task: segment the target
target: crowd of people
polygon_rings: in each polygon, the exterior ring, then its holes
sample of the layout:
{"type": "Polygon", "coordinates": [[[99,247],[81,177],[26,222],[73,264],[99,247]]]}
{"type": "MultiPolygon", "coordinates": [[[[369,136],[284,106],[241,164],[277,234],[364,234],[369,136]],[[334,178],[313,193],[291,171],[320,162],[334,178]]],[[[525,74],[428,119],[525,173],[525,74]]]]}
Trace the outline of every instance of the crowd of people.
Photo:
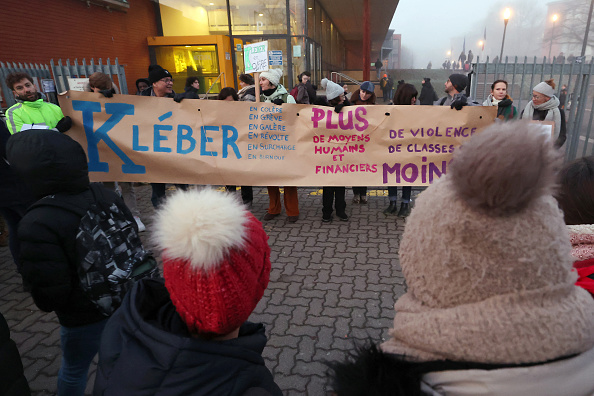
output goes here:
{"type": "MultiPolygon", "coordinates": [[[[483,105],[497,107],[496,123],[455,151],[448,173],[421,194],[412,212],[411,187],[403,187],[398,208],[398,187],[388,187],[389,206],[382,213],[407,218],[399,255],[409,291],[396,302],[396,314],[388,342],[361,347],[346,361],[329,363],[331,384],[336,395],[476,394],[478,388],[492,390],[490,394],[549,394],[563,382],[565,395],[593,395],[594,339],[594,157],[582,158],[562,167],[560,150],[566,139],[565,117],[551,79],[534,86],[532,99],[520,113],[514,105],[505,80],[495,80],[483,105]],[[553,136],[540,133],[534,124],[519,119],[554,122],[553,136]]],[[[133,236],[143,231],[133,183],[90,184],[86,155],[81,145],[66,135],[73,122],[56,105],[46,102],[26,73],[12,73],[6,82],[19,102],[7,110],[7,123],[0,122],[0,212],[8,224],[10,251],[26,288],[41,311],[55,312],[59,320],[62,356],[57,388],[59,396],[83,395],[91,360],[99,353],[94,395],[153,395],[164,389],[171,395],[282,395],[261,355],[267,341],[263,324],[247,321],[268,285],[271,266],[269,241],[261,222],[251,213],[253,187],[241,186],[241,202],[233,197],[237,186],[226,186],[227,193],[178,185],[175,193],[166,198],[166,184],[152,183],[151,201],[156,211],[152,237],[161,253],[163,278],[139,278],[112,314],[105,314],[81,285],[80,214],[67,207],[74,199],[89,207],[118,208],[133,236]]],[[[297,103],[328,106],[338,113],[350,105],[376,105],[375,85],[366,80],[353,92],[325,78],[316,92],[309,71],[299,74],[299,82],[290,92],[281,84],[282,70],[263,71],[257,82],[248,74],[239,75],[240,88],[222,87],[217,100],[255,102],[258,83],[261,103],[297,103]]],[[[414,85],[400,81],[389,103],[400,106],[421,105],[450,106],[453,111],[479,104],[466,96],[467,76],[453,73],[444,84],[445,96],[439,99],[429,78],[424,78],[420,96],[414,85]]],[[[178,102],[200,98],[200,79],[188,76],[183,94],[173,92],[173,75],[161,66],[152,65],[146,78],[136,80],[137,95],[170,98],[178,102]]],[[[4,320],[0,315],[0,357],[12,370],[0,373],[0,384],[10,384],[18,395],[29,395],[20,360],[4,320]]],[[[326,186],[322,188],[322,222],[347,221],[346,187],[326,186]]],[[[118,90],[108,75],[96,73],[90,76],[87,90],[111,98],[118,90]]],[[[284,186],[284,205],[289,223],[299,221],[298,187],[284,186]]],[[[263,221],[272,220],[282,212],[280,187],[268,186],[269,205],[263,221]]],[[[367,186],[353,186],[353,204],[367,204],[367,186]]]]}

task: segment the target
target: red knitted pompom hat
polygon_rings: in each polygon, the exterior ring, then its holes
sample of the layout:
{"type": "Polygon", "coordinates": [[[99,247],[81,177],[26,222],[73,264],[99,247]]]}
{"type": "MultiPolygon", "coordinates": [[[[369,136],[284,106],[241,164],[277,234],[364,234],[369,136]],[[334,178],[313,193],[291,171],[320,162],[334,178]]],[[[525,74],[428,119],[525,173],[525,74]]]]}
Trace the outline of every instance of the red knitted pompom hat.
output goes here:
{"type": "Polygon", "coordinates": [[[155,224],[154,238],[157,245],[162,249],[163,271],[166,286],[176,309],[191,333],[209,336],[226,335],[241,326],[247,319],[261,298],[268,284],[271,265],[268,238],[260,222],[231,195],[208,189],[181,191],[170,197],[157,213],[155,224]]]}

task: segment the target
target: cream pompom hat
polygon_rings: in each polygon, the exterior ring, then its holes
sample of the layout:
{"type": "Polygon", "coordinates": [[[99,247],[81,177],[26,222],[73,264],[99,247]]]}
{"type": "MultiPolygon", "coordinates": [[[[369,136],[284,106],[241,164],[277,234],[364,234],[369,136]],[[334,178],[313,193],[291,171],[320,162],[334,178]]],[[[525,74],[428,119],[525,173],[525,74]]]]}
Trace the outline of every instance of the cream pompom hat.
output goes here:
{"type": "Polygon", "coordinates": [[[576,274],[572,270],[571,245],[562,214],[553,195],[555,173],[561,162],[561,154],[554,148],[550,137],[539,132],[534,125],[523,121],[495,124],[470,140],[455,152],[447,174],[420,195],[416,206],[407,220],[400,250],[400,262],[408,287],[407,293],[394,304],[396,312],[390,339],[382,345],[383,351],[405,355],[407,359],[415,361],[448,360],[470,362],[512,364],[543,362],[583,352],[594,347],[594,301],[587,291],[575,286],[576,274]]]}

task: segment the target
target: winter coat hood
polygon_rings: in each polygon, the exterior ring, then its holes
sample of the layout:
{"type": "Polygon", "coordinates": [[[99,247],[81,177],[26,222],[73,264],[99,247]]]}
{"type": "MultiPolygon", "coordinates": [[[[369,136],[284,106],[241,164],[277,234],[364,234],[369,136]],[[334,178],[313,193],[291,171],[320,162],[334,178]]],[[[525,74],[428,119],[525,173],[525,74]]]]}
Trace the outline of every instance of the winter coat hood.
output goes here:
{"type": "Polygon", "coordinates": [[[79,193],[87,189],[89,184],[87,157],[80,144],[68,136],[55,131],[41,130],[34,129],[21,132],[12,136],[7,142],[7,157],[12,167],[29,187],[36,198],[40,198],[47,195],[59,193],[74,194],[79,193]]]}
{"type": "Polygon", "coordinates": [[[185,324],[175,310],[163,280],[142,280],[128,293],[122,305],[112,316],[103,333],[94,395],[179,395],[193,396],[202,395],[243,395],[249,388],[256,387],[264,388],[272,395],[281,395],[281,391],[273,381],[271,374],[264,364],[261,354],[266,344],[266,338],[263,325],[246,322],[241,326],[238,338],[222,341],[212,341],[192,337],[185,324]],[[130,366],[137,373],[150,373],[150,375],[130,375],[130,366]]]}

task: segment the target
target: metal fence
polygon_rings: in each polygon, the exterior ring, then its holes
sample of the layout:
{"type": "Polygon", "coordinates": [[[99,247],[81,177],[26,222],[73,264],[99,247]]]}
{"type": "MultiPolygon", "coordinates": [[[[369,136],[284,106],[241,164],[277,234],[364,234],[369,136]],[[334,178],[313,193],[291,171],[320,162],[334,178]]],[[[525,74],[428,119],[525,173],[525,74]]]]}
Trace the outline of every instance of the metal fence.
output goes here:
{"type": "MultiPolygon", "coordinates": [[[[95,72],[102,72],[111,76],[112,79],[122,94],[128,94],[128,90],[125,73],[124,66],[119,64],[118,59],[112,64],[109,57],[104,65],[101,58],[96,63],[92,58],[88,64],[84,58],[80,64],[76,58],[72,63],[69,59],[63,63],[61,59],[55,64],[53,58],[50,62],[51,66],[40,64],[36,64],[0,62],[0,85],[2,88],[3,98],[7,107],[14,105],[16,100],[5,82],[7,75],[14,72],[25,72],[38,79],[40,84],[42,79],[53,79],[57,93],[71,89],[69,82],[69,78],[87,78],[95,72]]],[[[44,92],[50,102],[58,104],[56,92],[44,92]]]]}
{"type": "Polygon", "coordinates": [[[551,78],[555,80],[557,97],[559,96],[562,86],[565,85],[568,93],[565,105],[565,110],[567,129],[567,140],[564,146],[567,160],[571,160],[583,156],[594,155],[594,137],[590,138],[594,114],[594,104],[593,95],[594,89],[590,89],[591,83],[590,79],[594,71],[594,57],[588,62],[582,58],[569,64],[565,59],[553,58],[551,62],[547,62],[546,56],[539,64],[535,56],[529,64],[527,56],[520,63],[517,56],[511,61],[506,57],[505,62],[497,63],[489,63],[489,56],[483,64],[477,58],[477,63],[473,64],[473,70],[470,90],[472,98],[482,103],[489,96],[491,84],[498,79],[505,79],[508,83],[508,93],[513,99],[516,107],[520,113],[532,98],[532,88],[540,82],[551,78]]]}
{"type": "Polygon", "coordinates": [[[71,89],[68,78],[87,78],[92,74],[96,72],[101,72],[111,76],[113,81],[117,85],[121,94],[128,94],[126,79],[125,75],[124,66],[120,65],[116,57],[114,64],[111,64],[109,57],[104,65],[100,57],[96,65],[93,58],[87,65],[85,58],[80,65],[77,59],[71,64],[70,60],[66,60],[65,65],[60,58],[56,66],[53,59],[51,61],[51,67],[59,93],[71,89]]]}

